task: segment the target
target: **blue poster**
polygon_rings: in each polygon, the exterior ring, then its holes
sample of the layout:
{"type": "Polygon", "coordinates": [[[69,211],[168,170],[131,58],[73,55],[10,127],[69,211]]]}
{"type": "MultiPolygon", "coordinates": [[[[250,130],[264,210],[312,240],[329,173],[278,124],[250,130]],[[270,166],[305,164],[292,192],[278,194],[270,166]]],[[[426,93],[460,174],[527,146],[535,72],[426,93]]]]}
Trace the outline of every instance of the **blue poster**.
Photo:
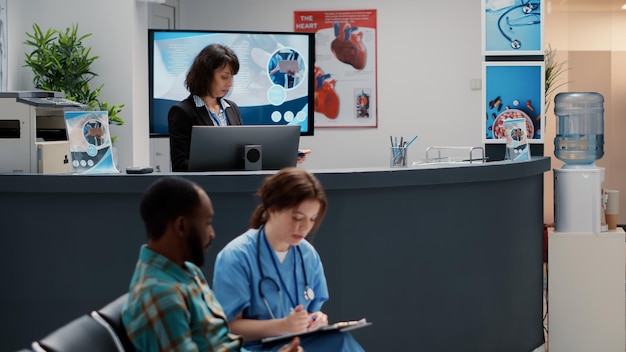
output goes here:
{"type": "Polygon", "coordinates": [[[544,62],[489,62],[484,65],[484,72],[486,85],[483,91],[483,120],[484,142],[489,142],[506,143],[505,121],[511,119],[524,119],[526,123],[525,130],[527,139],[530,143],[537,142],[543,142],[543,131],[545,123],[542,117],[544,106],[544,62]]]}
{"type": "Polygon", "coordinates": [[[484,0],[483,15],[483,45],[484,55],[543,55],[542,0],[484,0]]]}
{"type": "Polygon", "coordinates": [[[108,120],[108,113],[105,111],[66,111],[64,116],[66,124],[72,162],[72,167],[73,173],[78,174],[115,173],[119,173],[112,150],[112,146],[108,120]]]}

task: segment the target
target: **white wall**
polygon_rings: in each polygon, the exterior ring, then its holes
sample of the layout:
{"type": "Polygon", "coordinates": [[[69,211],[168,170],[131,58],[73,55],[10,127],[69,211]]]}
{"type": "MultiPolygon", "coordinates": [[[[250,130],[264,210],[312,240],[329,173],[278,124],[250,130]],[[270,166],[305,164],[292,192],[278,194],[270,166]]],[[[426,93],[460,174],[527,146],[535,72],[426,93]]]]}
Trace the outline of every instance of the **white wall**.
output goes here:
{"type": "MultiPolygon", "coordinates": [[[[408,2],[400,0],[376,1],[341,1],[320,0],[306,4],[287,0],[266,0],[259,2],[244,0],[215,1],[181,0],[181,28],[281,30],[293,30],[293,10],[378,9],[378,128],[340,129],[318,129],[314,137],[303,137],[301,147],[314,149],[304,167],[317,168],[384,166],[388,161],[388,135],[420,136],[410,150],[410,160],[423,158],[425,147],[433,145],[480,145],[480,91],[470,91],[469,80],[481,77],[480,26],[480,1],[456,0],[452,1],[408,2]]],[[[9,90],[28,90],[33,88],[31,71],[23,66],[24,54],[28,49],[23,43],[26,32],[32,31],[32,23],[36,22],[43,28],[64,28],[78,22],[80,33],[94,33],[85,42],[99,58],[92,67],[100,76],[94,79],[94,86],[105,83],[101,97],[111,103],[126,104],[122,116],[126,118],[126,126],[111,129],[120,138],[117,146],[121,167],[149,164],[147,61],[147,3],[124,0],[95,1],[91,0],[8,0],[9,52],[9,90]]]]}
{"type": "Polygon", "coordinates": [[[101,57],[93,63],[92,70],[100,75],[92,80],[91,88],[104,84],[100,99],[113,104],[126,104],[121,115],[126,121],[124,126],[112,128],[112,134],[118,136],[117,147],[120,167],[135,165],[148,164],[149,151],[148,128],[148,81],[147,58],[147,4],[128,0],[86,1],[66,0],[8,0],[8,62],[9,66],[8,91],[34,89],[31,70],[24,67],[24,54],[32,49],[23,44],[26,39],[26,32],[32,33],[32,24],[37,23],[44,31],[50,28],[63,30],[74,23],[78,24],[79,34],[93,33],[83,43],[92,48],[92,54],[101,57]]]}
{"type": "Polygon", "coordinates": [[[322,0],[306,2],[287,0],[269,0],[259,1],[241,0],[215,1],[181,0],[181,28],[198,29],[264,30],[293,31],[293,12],[297,10],[331,10],[376,9],[378,22],[378,128],[362,128],[316,129],[314,137],[301,137],[301,148],[313,148],[313,152],[302,166],[310,169],[348,167],[386,166],[388,162],[389,135],[409,137],[417,133],[419,137],[409,151],[409,160],[423,159],[426,147],[434,145],[469,146],[481,146],[481,90],[470,91],[470,79],[481,77],[481,2],[477,0],[429,1],[410,2],[405,0],[369,1],[346,0],[342,1],[322,0]]]}

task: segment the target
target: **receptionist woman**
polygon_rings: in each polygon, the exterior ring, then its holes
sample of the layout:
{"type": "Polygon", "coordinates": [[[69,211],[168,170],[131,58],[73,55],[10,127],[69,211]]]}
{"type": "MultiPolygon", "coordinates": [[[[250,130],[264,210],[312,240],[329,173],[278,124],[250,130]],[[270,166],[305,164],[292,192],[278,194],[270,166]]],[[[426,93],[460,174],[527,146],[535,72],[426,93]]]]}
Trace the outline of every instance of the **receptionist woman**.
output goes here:
{"type": "Polygon", "coordinates": [[[171,107],[168,114],[168,125],[170,137],[170,154],[172,171],[187,171],[190,148],[192,126],[197,125],[223,126],[228,125],[243,125],[239,108],[235,102],[224,98],[233,85],[233,77],[239,70],[239,60],[235,53],[229,48],[220,44],[211,44],[202,49],[195,58],[186,76],[185,84],[190,94],[186,99],[171,107]]]}
{"type": "MultiPolygon", "coordinates": [[[[190,94],[186,99],[171,107],[168,114],[168,125],[170,137],[170,155],[172,172],[188,171],[192,126],[197,125],[222,126],[243,124],[239,107],[235,102],[224,98],[233,86],[233,77],[238,73],[240,66],[238,58],[232,49],[220,44],[210,44],[201,50],[195,58],[186,76],[185,85],[190,94]]],[[[310,150],[300,150],[297,159],[299,163],[303,162],[310,150]]]]}
{"type": "MultiPolygon", "coordinates": [[[[324,190],[316,177],[302,169],[293,167],[283,169],[265,179],[258,192],[261,201],[251,217],[250,229],[230,242],[217,256],[214,271],[213,290],[226,315],[231,331],[242,336],[246,342],[245,347],[253,351],[273,349],[278,346],[261,345],[258,341],[263,338],[289,333],[302,332],[328,324],[328,317],[320,310],[329,297],[324,271],[319,255],[313,246],[304,238],[318,228],[325,214],[327,202],[324,190]]],[[[364,351],[349,333],[338,332],[302,336],[301,345],[305,351],[364,351]]]]}

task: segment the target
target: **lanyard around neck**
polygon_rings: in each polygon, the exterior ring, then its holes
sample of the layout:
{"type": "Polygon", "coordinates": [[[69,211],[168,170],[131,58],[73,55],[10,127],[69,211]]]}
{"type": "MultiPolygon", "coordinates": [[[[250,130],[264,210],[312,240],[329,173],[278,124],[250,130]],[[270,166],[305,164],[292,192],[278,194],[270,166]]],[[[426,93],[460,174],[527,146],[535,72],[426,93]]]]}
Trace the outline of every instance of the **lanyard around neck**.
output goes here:
{"type": "Polygon", "coordinates": [[[224,110],[221,106],[219,114],[216,114],[210,110],[207,105],[207,110],[215,126],[224,126],[228,125],[224,110]]]}

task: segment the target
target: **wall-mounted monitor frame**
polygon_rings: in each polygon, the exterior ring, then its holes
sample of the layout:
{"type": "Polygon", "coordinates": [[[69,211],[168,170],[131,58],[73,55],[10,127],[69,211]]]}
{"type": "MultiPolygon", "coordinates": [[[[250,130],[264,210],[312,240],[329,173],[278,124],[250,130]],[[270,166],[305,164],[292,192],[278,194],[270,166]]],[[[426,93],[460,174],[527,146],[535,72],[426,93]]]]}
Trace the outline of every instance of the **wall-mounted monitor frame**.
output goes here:
{"type": "Polygon", "coordinates": [[[170,107],[190,95],[184,83],[188,69],[199,51],[207,45],[220,42],[234,50],[240,60],[240,70],[234,78],[234,86],[226,97],[239,105],[244,125],[299,125],[301,135],[314,135],[314,80],[313,76],[315,37],[313,33],[251,31],[201,30],[170,30],[148,29],[149,75],[149,109],[150,133],[152,137],[169,136],[167,116],[170,107]],[[297,63],[298,72],[279,72],[282,76],[279,80],[269,74],[276,60],[288,60],[297,63]]]}

